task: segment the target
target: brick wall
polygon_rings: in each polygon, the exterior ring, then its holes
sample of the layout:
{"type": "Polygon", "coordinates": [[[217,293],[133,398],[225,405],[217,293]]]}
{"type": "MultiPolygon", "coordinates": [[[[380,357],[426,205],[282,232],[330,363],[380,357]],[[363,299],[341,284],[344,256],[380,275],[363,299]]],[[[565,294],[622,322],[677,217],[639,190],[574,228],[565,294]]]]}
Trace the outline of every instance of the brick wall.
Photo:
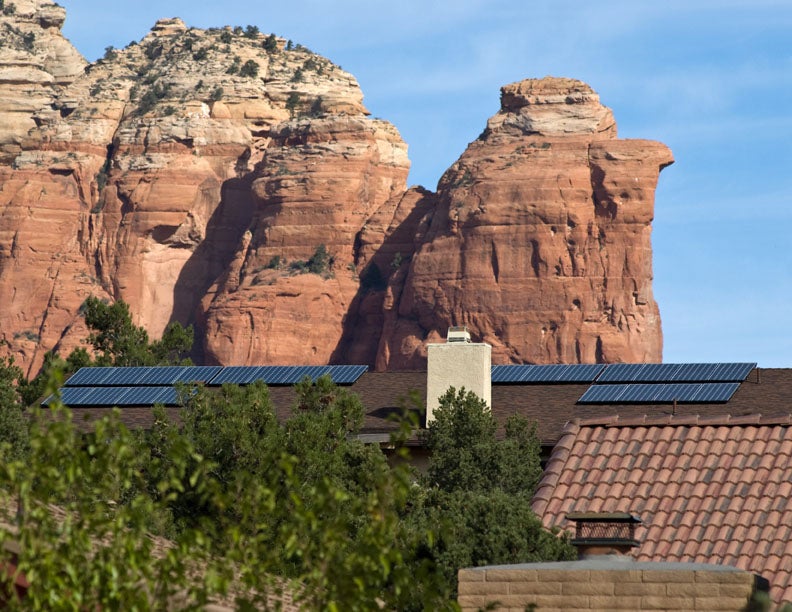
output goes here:
{"type": "MultiPolygon", "coordinates": [[[[584,569],[583,561],[553,564],[527,564],[518,566],[465,569],[459,571],[459,603],[463,611],[476,611],[493,602],[499,602],[497,610],[521,612],[534,603],[538,612],[609,611],[621,610],[712,611],[743,612],[754,590],[755,578],[753,574],[739,570],[714,566],[708,569],[702,564],[690,565],[691,569],[683,569],[686,564],[673,564],[674,569],[650,569],[651,563],[627,563],[625,569],[584,569]]],[[[657,564],[658,568],[672,564],[657,564]]]]}

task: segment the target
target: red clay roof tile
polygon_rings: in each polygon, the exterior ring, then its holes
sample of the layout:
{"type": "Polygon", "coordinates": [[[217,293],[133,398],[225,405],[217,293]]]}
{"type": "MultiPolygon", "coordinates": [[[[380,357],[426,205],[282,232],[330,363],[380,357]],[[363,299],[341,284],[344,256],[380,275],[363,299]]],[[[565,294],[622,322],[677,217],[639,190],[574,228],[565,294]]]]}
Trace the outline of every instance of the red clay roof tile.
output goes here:
{"type": "Polygon", "coordinates": [[[556,478],[579,484],[579,496],[572,499],[556,496],[572,490],[553,489],[551,502],[542,516],[545,524],[565,527],[565,512],[572,507],[579,511],[624,510],[639,515],[645,522],[639,531],[642,541],[635,557],[642,560],[728,563],[764,576],[769,580],[774,601],[792,600],[792,425],[757,424],[758,418],[734,418],[729,420],[729,426],[701,426],[655,425],[648,420],[639,427],[625,426],[625,418],[606,427],[592,422],[580,428],[589,432],[585,442],[580,439],[558,455],[575,454],[584,464],[586,455],[608,438],[612,440],[614,428],[621,430],[611,454],[599,453],[588,474],[578,470],[567,476],[568,462],[556,478]],[[773,447],[778,455],[769,459],[767,451],[773,447]],[[623,455],[631,452],[636,456],[632,462],[623,455]]]}

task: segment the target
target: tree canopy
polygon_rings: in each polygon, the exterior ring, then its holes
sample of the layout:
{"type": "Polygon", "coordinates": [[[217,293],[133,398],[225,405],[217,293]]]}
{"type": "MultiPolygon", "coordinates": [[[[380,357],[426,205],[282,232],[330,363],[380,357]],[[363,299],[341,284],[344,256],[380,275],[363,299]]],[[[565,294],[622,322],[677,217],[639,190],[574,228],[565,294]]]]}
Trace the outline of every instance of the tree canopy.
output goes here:
{"type": "Polygon", "coordinates": [[[429,466],[416,492],[408,522],[423,527],[434,525],[437,531],[433,540],[426,543],[424,554],[433,560],[445,580],[447,589],[455,593],[457,571],[461,568],[495,564],[574,559],[576,554],[568,539],[547,531],[531,508],[530,501],[541,474],[540,447],[535,427],[523,417],[515,416],[507,420],[503,439],[497,436],[497,423],[485,402],[471,392],[450,388],[440,399],[439,406],[425,433],[426,443],[430,451],[429,466]]]}
{"type": "Polygon", "coordinates": [[[79,433],[68,409],[55,400],[47,410],[34,409],[28,420],[22,411],[25,391],[40,395],[56,392],[65,371],[86,365],[152,365],[179,362],[191,345],[191,330],[174,324],[158,342],[132,323],[127,305],[88,299],[83,310],[91,332],[86,345],[63,360],[50,356],[35,389],[9,359],[0,363],[0,542],[14,538],[20,545],[18,566],[30,583],[26,600],[9,604],[32,609],[109,609],[192,608],[214,599],[232,602],[239,607],[275,605],[286,593],[308,609],[367,610],[380,606],[402,610],[455,609],[456,570],[479,565],[572,558],[569,541],[545,530],[529,506],[540,472],[536,428],[520,417],[511,418],[501,433],[486,404],[469,391],[449,389],[424,435],[432,455],[425,475],[412,471],[402,442],[414,432],[415,423],[403,422],[391,443],[398,455],[390,462],[378,447],[358,440],[364,412],[358,396],[324,378],[296,384],[290,414],[277,414],[264,383],[216,388],[182,387],[183,410],[177,422],[170,421],[164,409],[154,407],[154,425],[147,431],[128,431],[116,410],[91,424],[88,433],[79,433]]]}

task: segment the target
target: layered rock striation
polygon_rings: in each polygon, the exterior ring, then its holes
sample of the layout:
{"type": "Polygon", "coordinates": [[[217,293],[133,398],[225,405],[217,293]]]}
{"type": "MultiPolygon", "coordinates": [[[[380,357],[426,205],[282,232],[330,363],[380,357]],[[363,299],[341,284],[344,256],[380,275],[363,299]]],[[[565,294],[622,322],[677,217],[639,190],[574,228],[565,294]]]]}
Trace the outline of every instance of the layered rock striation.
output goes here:
{"type": "Polygon", "coordinates": [[[590,87],[576,80],[548,78],[518,82],[501,88],[501,111],[489,120],[486,129],[441,179],[429,227],[406,272],[394,328],[383,338],[378,357],[379,368],[401,368],[417,365],[425,357],[423,338],[439,339],[449,325],[466,325],[473,336],[492,344],[494,362],[568,363],[661,361],[662,337],[658,307],[652,295],[652,255],[650,239],[655,190],[660,170],[674,161],[667,147],[653,141],[617,139],[614,117],[590,87]]]}
{"type": "Polygon", "coordinates": [[[78,309],[88,295],[128,301],[137,321],[156,336],[174,320],[196,326],[196,361],[225,364],[354,362],[391,370],[423,367],[426,342],[442,338],[448,325],[466,324],[477,339],[493,343],[497,362],[570,362],[660,360],[660,320],[651,289],[651,224],[658,171],[673,159],[659,142],[617,140],[614,118],[586,84],[566,79],[528,80],[502,88],[502,109],[440,181],[437,192],[407,187],[408,149],[391,123],[369,117],[355,78],[304,47],[251,28],[193,29],[177,19],[161,20],[142,40],[88,65],[60,34],[64,9],[41,0],[28,0],[0,18],[10,43],[0,46],[0,334],[3,352],[34,373],[48,350],[68,351],[86,334],[78,309]]]}

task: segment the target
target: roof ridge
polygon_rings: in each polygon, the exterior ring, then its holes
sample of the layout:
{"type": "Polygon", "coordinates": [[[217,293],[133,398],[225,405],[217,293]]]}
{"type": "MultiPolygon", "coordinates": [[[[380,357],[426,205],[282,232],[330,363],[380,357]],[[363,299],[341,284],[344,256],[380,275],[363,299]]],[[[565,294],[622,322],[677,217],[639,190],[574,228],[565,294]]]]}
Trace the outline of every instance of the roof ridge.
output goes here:
{"type": "Polygon", "coordinates": [[[652,416],[648,415],[624,417],[618,415],[604,417],[600,416],[583,419],[576,419],[579,428],[588,427],[635,427],[658,426],[715,426],[774,425],[792,425],[792,413],[770,415],[766,416],[760,413],[737,415],[728,414],[707,416],[695,415],[674,415],[652,416]]]}

